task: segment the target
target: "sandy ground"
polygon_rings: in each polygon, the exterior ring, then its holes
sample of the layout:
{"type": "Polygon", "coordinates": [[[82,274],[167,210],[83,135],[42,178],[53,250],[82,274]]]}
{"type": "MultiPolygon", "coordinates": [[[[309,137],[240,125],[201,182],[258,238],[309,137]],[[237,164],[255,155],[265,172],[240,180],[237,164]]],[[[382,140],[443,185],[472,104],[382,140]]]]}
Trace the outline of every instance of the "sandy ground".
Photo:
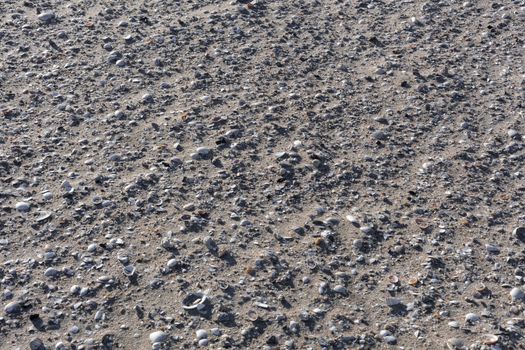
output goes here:
{"type": "Polygon", "coordinates": [[[524,181],[525,1],[360,1],[220,1],[216,0],[176,1],[38,1],[2,0],[0,8],[0,349],[51,349],[524,349],[525,185],[524,181]]]}

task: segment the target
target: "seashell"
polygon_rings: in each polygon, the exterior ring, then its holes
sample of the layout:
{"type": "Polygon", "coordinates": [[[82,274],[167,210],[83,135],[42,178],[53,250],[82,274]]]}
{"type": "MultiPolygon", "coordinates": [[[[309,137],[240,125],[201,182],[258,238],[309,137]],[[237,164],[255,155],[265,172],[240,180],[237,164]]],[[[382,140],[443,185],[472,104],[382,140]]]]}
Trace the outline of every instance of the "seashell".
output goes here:
{"type": "Polygon", "coordinates": [[[128,266],[123,267],[123,272],[125,276],[131,277],[135,275],[136,271],[135,267],[131,265],[126,265],[128,266]]]}
{"type": "Polygon", "coordinates": [[[52,215],[52,213],[47,211],[42,211],[38,217],[36,219],[37,222],[41,222],[45,221],[51,217],[52,215]]]}
{"type": "Polygon", "coordinates": [[[258,313],[255,310],[251,309],[247,311],[247,317],[250,321],[255,322],[259,317],[258,313]]]}
{"type": "Polygon", "coordinates": [[[62,184],[61,186],[65,191],[65,192],[70,194],[74,192],[74,188],[73,187],[69,182],[70,181],[65,180],[62,184]]]}
{"type": "Polygon", "coordinates": [[[408,280],[408,284],[412,286],[416,286],[419,282],[419,279],[416,277],[412,277],[408,280]]]}
{"type": "Polygon", "coordinates": [[[480,283],[480,284],[476,286],[476,290],[477,292],[482,294],[486,292],[487,292],[487,287],[482,283],[480,283]]]}
{"type": "Polygon", "coordinates": [[[117,258],[122,264],[127,264],[129,261],[129,257],[125,255],[118,255],[117,258]]]}
{"type": "Polygon", "coordinates": [[[525,227],[517,227],[512,231],[512,235],[516,238],[522,241],[525,241],[525,227]]]}
{"type": "Polygon", "coordinates": [[[388,278],[389,282],[393,284],[397,284],[399,282],[399,278],[395,275],[389,275],[388,278]]]}
{"type": "Polygon", "coordinates": [[[204,305],[207,300],[207,296],[204,293],[200,292],[194,292],[196,293],[191,293],[189,294],[183,299],[182,304],[183,309],[188,310],[201,310],[206,305],[204,305]]]}
{"type": "Polygon", "coordinates": [[[307,260],[306,263],[307,267],[311,269],[312,270],[316,269],[318,267],[318,263],[316,261],[312,260],[307,260]]]}

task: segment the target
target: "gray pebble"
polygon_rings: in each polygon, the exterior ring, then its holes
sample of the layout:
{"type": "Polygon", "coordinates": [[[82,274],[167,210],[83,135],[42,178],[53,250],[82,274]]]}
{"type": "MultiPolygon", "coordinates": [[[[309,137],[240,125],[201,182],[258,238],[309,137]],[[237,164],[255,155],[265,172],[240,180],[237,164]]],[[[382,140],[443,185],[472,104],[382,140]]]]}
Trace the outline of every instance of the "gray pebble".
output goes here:
{"type": "Polygon", "coordinates": [[[518,287],[514,287],[510,292],[510,294],[512,301],[523,300],[525,299],[525,293],[522,289],[518,287]]]}
{"type": "Polygon", "coordinates": [[[12,302],[5,305],[4,310],[5,313],[10,314],[15,314],[21,311],[21,305],[17,302],[12,302]]]}
{"type": "Polygon", "coordinates": [[[480,316],[474,313],[469,313],[465,315],[465,322],[470,323],[474,323],[479,321],[480,320],[480,316]]]}
{"type": "Polygon", "coordinates": [[[340,294],[347,294],[348,291],[347,290],[344,286],[340,285],[337,285],[333,287],[333,291],[340,294]]]}
{"type": "Polygon", "coordinates": [[[203,339],[208,338],[208,332],[206,330],[202,329],[198,329],[196,332],[196,335],[197,339],[203,339]]]}
{"type": "Polygon", "coordinates": [[[391,344],[392,345],[397,343],[397,339],[396,337],[392,335],[388,335],[383,338],[384,340],[387,344],[391,344]]]}
{"type": "Polygon", "coordinates": [[[55,13],[52,11],[44,11],[38,15],[38,19],[43,22],[48,22],[52,21],[55,17],[55,13]]]}
{"type": "Polygon", "coordinates": [[[150,332],[149,338],[152,344],[153,343],[162,343],[166,341],[168,337],[167,333],[166,333],[162,331],[156,331],[151,333],[150,332]]]}
{"type": "Polygon", "coordinates": [[[26,202],[17,202],[15,206],[16,209],[21,212],[25,212],[29,211],[30,207],[30,204],[26,202]]]}
{"type": "Polygon", "coordinates": [[[56,269],[51,267],[45,270],[47,271],[44,272],[44,276],[51,278],[57,277],[59,275],[59,271],[56,269]]]}

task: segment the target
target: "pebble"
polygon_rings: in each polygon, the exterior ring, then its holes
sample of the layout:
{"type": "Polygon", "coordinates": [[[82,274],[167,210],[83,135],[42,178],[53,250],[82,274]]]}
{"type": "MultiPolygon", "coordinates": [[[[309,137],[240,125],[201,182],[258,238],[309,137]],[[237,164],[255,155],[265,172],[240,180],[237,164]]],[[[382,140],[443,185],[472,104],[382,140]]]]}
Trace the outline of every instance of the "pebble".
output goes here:
{"type": "Polygon", "coordinates": [[[487,244],[485,245],[487,252],[494,254],[496,254],[500,252],[500,248],[497,246],[493,244],[487,244]]]}
{"type": "Polygon", "coordinates": [[[197,153],[202,156],[206,156],[210,154],[211,151],[210,148],[206,147],[198,147],[196,150],[197,153]]]}
{"type": "Polygon", "coordinates": [[[51,267],[47,269],[46,269],[44,273],[44,276],[51,278],[57,277],[59,275],[59,271],[56,269],[51,267]]]}
{"type": "Polygon", "coordinates": [[[347,294],[348,292],[348,290],[343,286],[341,285],[337,285],[333,287],[333,291],[340,294],[347,294]]]}
{"type": "Polygon", "coordinates": [[[200,329],[196,331],[196,336],[198,340],[208,338],[208,333],[207,331],[203,329],[200,329]]]}
{"type": "Polygon", "coordinates": [[[168,336],[168,334],[162,331],[157,331],[150,333],[149,338],[152,344],[153,343],[163,343],[167,340],[168,336]]]}
{"type": "Polygon", "coordinates": [[[469,313],[465,315],[465,322],[470,323],[475,323],[479,321],[481,317],[474,313],[469,313]]]}
{"type": "Polygon", "coordinates": [[[386,304],[390,307],[395,307],[403,304],[401,300],[397,298],[392,298],[390,297],[386,299],[386,304]]]}
{"type": "Polygon", "coordinates": [[[18,202],[17,204],[16,202],[15,208],[20,212],[25,212],[29,211],[30,207],[30,204],[26,202],[18,202]]]}
{"type": "Polygon", "coordinates": [[[448,325],[452,328],[458,329],[460,327],[460,323],[456,321],[452,321],[448,322],[448,325]]]}
{"type": "Polygon", "coordinates": [[[521,254],[525,243],[524,162],[523,123],[523,1],[429,1],[272,1],[256,0],[140,1],[1,1],[3,19],[0,35],[3,45],[0,150],[0,296],[4,311],[0,318],[0,348],[26,349],[37,335],[49,348],[106,349],[121,347],[251,349],[441,348],[450,336],[462,337],[469,349],[505,348],[522,329],[525,275],[521,254]],[[147,338],[155,330],[165,334],[159,339],[147,338]],[[479,312],[473,319],[464,316],[470,311],[479,312]],[[498,341],[483,336],[494,331],[498,341]]]}
{"type": "Polygon", "coordinates": [[[452,350],[459,350],[463,348],[464,344],[464,343],[461,339],[457,338],[449,338],[446,343],[449,349],[452,350]]]}
{"type": "Polygon", "coordinates": [[[21,310],[21,306],[18,302],[14,301],[7,304],[4,308],[4,312],[7,314],[15,314],[20,312],[21,310]]]}
{"type": "Polygon", "coordinates": [[[387,344],[391,344],[392,345],[397,343],[397,339],[396,337],[392,335],[388,335],[383,338],[384,340],[387,344]]]}
{"type": "Polygon", "coordinates": [[[511,300],[513,301],[524,300],[525,298],[525,293],[522,289],[518,287],[514,287],[510,292],[511,300]]]}
{"type": "Polygon", "coordinates": [[[363,232],[365,234],[371,234],[373,231],[373,227],[369,226],[361,226],[360,228],[361,232],[363,232]]]}
{"type": "Polygon", "coordinates": [[[44,11],[38,15],[38,19],[43,22],[48,22],[52,21],[55,17],[55,13],[52,11],[44,11]]]}
{"type": "Polygon", "coordinates": [[[145,104],[146,103],[152,103],[153,101],[153,95],[152,95],[148,93],[147,93],[142,96],[142,99],[145,104]]]}
{"type": "Polygon", "coordinates": [[[30,343],[30,350],[46,350],[46,348],[42,340],[38,338],[34,338],[30,343]]]}
{"type": "Polygon", "coordinates": [[[171,259],[167,262],[166,266],[171,269],[177,266],[177,262],[178,263],[176,259],[171,259]]]}
{"type": "Polygon", "coordinates": [[[525,241],[525,227],[517,227],[512,231],[513,236],[522,241],[525,241]]]}
{"type": "Polygon", "coordinates": [[[511,138],[516,138],[520,136],[519,132],[517,130],[513,129],[509,129],[507,132],[508,136],[511,138]]]}

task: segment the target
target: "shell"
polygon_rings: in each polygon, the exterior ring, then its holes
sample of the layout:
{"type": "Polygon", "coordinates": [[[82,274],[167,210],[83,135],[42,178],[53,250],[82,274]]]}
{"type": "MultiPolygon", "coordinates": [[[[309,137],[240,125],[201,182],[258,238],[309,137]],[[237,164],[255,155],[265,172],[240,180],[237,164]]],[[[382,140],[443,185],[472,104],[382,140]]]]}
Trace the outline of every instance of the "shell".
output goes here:
{"type": "Polygon", "coordinates": [[[123,267],[123,272],[125,276],[131,277],[135,275],[136,271],[135,267],[131,265],[126,265],[128,266],[123,267]]]}
{"type": "Polygon", "coordinates": [[[204,305],[207,300],[207,296],[204,293],[200,292],[194,292],[196,293],[191,293],[189,294],[183,299],[182,304],[183,309],[187,310],[202,309],[204,305]]]}
{"type": "Polygon", "coordinates": [[[250,321],[255,322],[259,317],[258,313],[255,310],[251,309],[247,311],[247,317],[250,321]]]}

